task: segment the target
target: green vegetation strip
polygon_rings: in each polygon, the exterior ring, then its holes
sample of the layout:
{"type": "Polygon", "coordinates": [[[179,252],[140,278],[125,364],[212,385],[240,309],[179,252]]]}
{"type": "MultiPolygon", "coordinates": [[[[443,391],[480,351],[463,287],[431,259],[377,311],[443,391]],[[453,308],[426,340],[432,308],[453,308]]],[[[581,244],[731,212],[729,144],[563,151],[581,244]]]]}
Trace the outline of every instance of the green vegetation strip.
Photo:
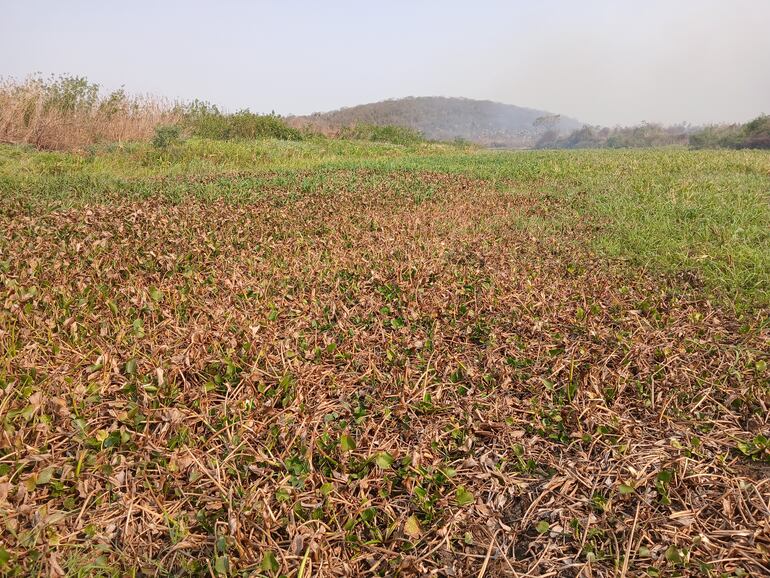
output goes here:
{"type": "Polygon", "coordinates": [[[629,260],[632,264],[671,274],[682,274],[740,306],[770,303],[770,155],[757,151],[593,151],[491,152],[447,145],[423,144],[408,146],[318,138],[299,142],[269,140],[228,142],[194,139],[162,148],[141,144],[95,147],[84,154],[44,152],[7,146],[0,147],[0,186],[6,207],[13,202],[32,211],[134,198],[163,198],[176,202],[189,196],[253,203],[274,186],[288,187],[300,194],[343,184],[328,176],[341,169],[370,169],[383,176],[390,172],[425,171],[467,175],[490,182],[502,190],[524,190],[555,200],[549,210],[518,224],[559,231],[565,220],[580,220],[590,224],[593,248],[604,255],[629,260]]]}

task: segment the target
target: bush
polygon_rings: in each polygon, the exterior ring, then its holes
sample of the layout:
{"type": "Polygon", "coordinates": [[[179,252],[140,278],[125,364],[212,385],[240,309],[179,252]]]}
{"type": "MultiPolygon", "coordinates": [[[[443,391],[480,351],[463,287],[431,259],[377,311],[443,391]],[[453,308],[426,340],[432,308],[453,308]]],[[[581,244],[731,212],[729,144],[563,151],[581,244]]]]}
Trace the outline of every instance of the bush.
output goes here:
{"type": "Polygon", "coordinates": [[[273,138],[283,140],[293,140],[297,141],[302,139],[302,134],[297,130],[288,126],[279,116],[273,114],[267,115],[257,115],[246,110],[237,112],[229,117],[230,124],[231,138],[246,139],[273,138]]]}
{"type": "Polygon", "coordinates": [[[709,126],[690,136],[690,146],[697,149],[714,148],[723,148],[742,149],[747,148],[770,149],[770,115],[761,115],[755,119],[743,125],[736,124],[728,125],[717,125],[709,126]]]}
{"type": "Polygon", "coordinates": [[[770,149],[770,115],[762,115],[746,124],[743,129],[742,140],[738,143],[738,148],[751,148],[770,149]]]}
{"type": "Polygon", "coordinates": [[[194,136],[217,140],[250,140],[266,138],[273,138],[281,140],[302,140],[301,132],[288,126],[281,117],[274,114],[266,115],[259,115],[244,109],[234,114],[224,114],[215,105],[195,100],[185,111],[184,124],[194,136]]]}
{"type": "Polygon", "coordinates": [[[62,113],[87,112],[92,110],[97,102],[99,94],[99,86],[90,82],[84,77],[61,76],[47,81],[37,79],[33,81],[39,86],[43,93],[44,97],[43,105],[46,110],[55,110],[62,113]]]}
{"type": "Polygon", "coordinates": [[[155,148],[166,149],[171,145],[180,142],[181,127],[177,125],[164,125],[156,127],[154,137],[152,143],[155,148]]]}
{"type": "Polygon", "coordinates": [[[709,126],[691,135],[689,141],[690,146],[697,149],[720,148],[738,148],[738,143],[740,139],[740,133],[741,129],[740,125],[716,125],[714,126],[709,126]]]}
{"type": "Polygon", "coordinates": [[[653,123],[643,123],[636,126],[611,128],[586,126],[576,130],[564,137],[547,133],[538,141],[536,148],[643,148],[656,147],[683,146],[688,143],[688,133],[692,130],[686,125],[664,126],[653,123]]]}
{"type": "Polygon", "coordinates": [[[344,139],[363,140],[379,142],[384,142],[402,145],[415,145],[426,141],[420,132],[414,129],[406,127],[393,125],[382,125],[358,124],[353,126],[342,128],[337,136],[344,139]]]}

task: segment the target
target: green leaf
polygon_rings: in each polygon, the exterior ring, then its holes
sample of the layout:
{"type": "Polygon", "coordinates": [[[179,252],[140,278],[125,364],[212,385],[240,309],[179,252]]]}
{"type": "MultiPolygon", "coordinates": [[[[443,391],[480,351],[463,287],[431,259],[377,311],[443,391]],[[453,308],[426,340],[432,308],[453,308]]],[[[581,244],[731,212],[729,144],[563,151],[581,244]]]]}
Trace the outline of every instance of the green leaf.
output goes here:
{"type": "Polygon", "coordinates": [[[350,436],[346,434],[340,435],[340,440],[339,442],[340,446],[343,451],[348,452],[353,451],[356,447],[354,439],[350,436]]]}
{"type": "Polygon", "coordinates": [[[619,486],[619,490],[620,494],[625,495],[633,493],[636,490],[631,486],[626,484],[622,484],[619,486]]]}
{"type": "Polygon", "coordinates": [[[155,287],[151,287],[149,291],[151,297],[155,302],[161,301],[163,296],[161,291],[155,287]]]}
{"type": "Polygon", "coordinates": [[[261,565],[261,569],[266,572],[276,572],[279,570],[280,566],[275,556],[275,554],[271,551],[267,551],[264,555],[261,565]]]}
{"type": "Polygon", "coordinates": [[[2,566],[6,566],[10,560],[10,553],[6,550],[4,548],[0,547],[0,567],[2,566]]]}
{"type": "Polygon", "coordinates": [[[473,494],[462,486],[459,486],[456,491],[456,501],[458,505],[462,507],[471,504],[475,502],[475,498],[473,494]]]}
{"type": "Polygon", "coordinates": [[[117,306],[114,301],[110,300],[107,300],[107,304],[110,310],[113,314],[114,315],[118,315],[119,311],[117,306]]]}
{"type": "Polygon", "coordinates": [[[680,551],[676,546],[672,544],[668,548],[665,553],[666,560],[672,563],[678,565],[683,564],[684,560],[680,551]]]}
{"type": "Polygon", "coordinates": [[[391,467],[395,459],[387,452],[380,452],[375,459],[376,465],[382,469],[387,469],[391,467]]]}
{"type": "Polygon", "coordinates": [[[38,474],[36,482],[37,485],[43,485],[47,484],[51,481],[55,468],[53,467],[48,467],[43,470],[38,474]]]}
{"type": "Polygon", "coordinates": [[[764,373],[767,369],[767,362],[764,360],[760,360],[756,362],[755,367],[757,373],[764,373]]]}
{"type": "Polygon", "coordinates": [[[288,488],[278,488],[275,493],[276,500],[279,502],[284,502],[290,500],[290,494],[288,488]]]}
{"type": "Polygon", "coordinates": [[[31,419],[34,414],[36,410],[35,406],[30,404],[25,407],[20,413],[21,417],[22,417],[27,421],[31,419]]]}
{"type": "Polygon", "coordinates": [[[128,375],[135,375],[137,371],[137,363],[135,359],[131,358],[126,362],[125,367],[125,373],[128,375]]]}
{"type": "Polygon", "coordinates": [[[405,522],[404,530],[405,534],[414,539],[419,538],[422,532],[419,521],[415,515],[411,515],[405,522]]]}
{"type": "Polygon", "coordinates": [[[673,478],[673,472],[669,470],[661,470],[663,471],[659,472],[657,476],[657,480],[665,484],[669,483],[673,478]]]}
{"type": "Polygon", "coordinates": [[[102,443],[102,447],[106,449],[119,446],[122,441],[122,436],[120,431],[113,431],[104,439],[102,443]]]}
{"type": "Polygon", "coordinates": [[[747,456],[751,456],[754,452],[754,448],[753,448],[752,444],[745,442],[737,442],[737,449],[747,456]]]}
{"type": "Polygon", "coordinates": [[[214,570],[217,575],[226,576],[228,572],[229,568],[229,563],[228,558],[225,554],[224,556],[217,556],[215,560],[214,566],[214,570]]]}
{"type": "Polygon", "coordinates": [[[543,534],[544,534],[549,531],[550,527],[550,525],[547,521],[543,520],[541,520],[535,527],[538,533],[543,534]]]}
{"type": "Polygon", "coordinates": [[[360,514],[360,518],[363,522],[367,523],[372,521],[376,517],[377,511],[375,508],[367,508],[360,514]]]}

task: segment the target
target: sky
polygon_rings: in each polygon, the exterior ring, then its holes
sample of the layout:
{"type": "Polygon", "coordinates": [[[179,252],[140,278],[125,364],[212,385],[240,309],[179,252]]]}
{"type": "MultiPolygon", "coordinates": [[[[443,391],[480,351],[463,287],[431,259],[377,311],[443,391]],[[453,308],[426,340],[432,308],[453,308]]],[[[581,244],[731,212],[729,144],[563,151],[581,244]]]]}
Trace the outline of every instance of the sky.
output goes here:
{"type": "Polygon", "coordinates": [[[589,124],[613,125],[653,122],[694,124],[745,121],[770,110],[770,0],[473,0],[381,0],[279,0],[160,1],[0,0],[0,77],[22,79],[33,73],[82,75],[110,90],[124,85],[129,93],[158,95],[174,100],[204,99],[229,110],[302,114],[405,96],[457,96],[498,101],[567,115],[589,124]]]}

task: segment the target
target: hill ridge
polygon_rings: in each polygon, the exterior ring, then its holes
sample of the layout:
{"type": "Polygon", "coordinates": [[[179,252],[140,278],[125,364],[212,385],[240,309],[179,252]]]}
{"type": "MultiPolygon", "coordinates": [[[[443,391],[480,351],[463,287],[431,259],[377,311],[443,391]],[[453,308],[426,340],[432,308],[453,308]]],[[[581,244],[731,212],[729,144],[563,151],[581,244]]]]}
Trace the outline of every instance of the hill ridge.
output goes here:
{"type": "Polygon", "coordinates": [[[463,97],[429,96],[408,96],[340,108],[335,110],[291,117],[287,119],[294,127],[306,127],[326,133],[333,133],[343,128],[357,124],[396,125],[409,127],[419,131],[430,140],[451,140],[462,139],[486,146],[509,148],[525,148],[533,146],[548,133],[562,135],[581,127],[582,123],[572,118],[538,109],[497,102],[463,97]]]}

